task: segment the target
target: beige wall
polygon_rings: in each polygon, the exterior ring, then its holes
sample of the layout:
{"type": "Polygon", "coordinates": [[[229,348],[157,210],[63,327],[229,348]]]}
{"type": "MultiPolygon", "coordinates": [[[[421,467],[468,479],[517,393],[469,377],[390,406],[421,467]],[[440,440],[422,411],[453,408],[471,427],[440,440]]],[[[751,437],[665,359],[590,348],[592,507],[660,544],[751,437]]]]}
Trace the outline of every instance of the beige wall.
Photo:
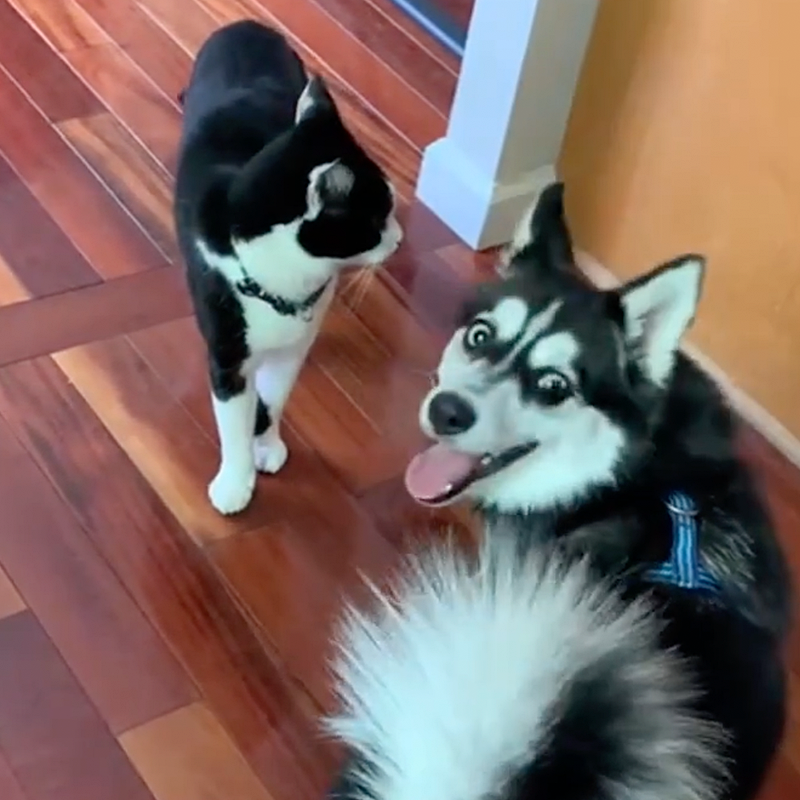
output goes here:
{"type": "Polygon", "coordinates": [[[704,301],[691,340],[723,369],[729,377],[800,438],[800,36],[800,2],[794,0],[601,0],[560,157],[559,171],[566,182],[568,211],[578,244],[623,278],[683,251],[699,251],[710,257],[704,301]]]}

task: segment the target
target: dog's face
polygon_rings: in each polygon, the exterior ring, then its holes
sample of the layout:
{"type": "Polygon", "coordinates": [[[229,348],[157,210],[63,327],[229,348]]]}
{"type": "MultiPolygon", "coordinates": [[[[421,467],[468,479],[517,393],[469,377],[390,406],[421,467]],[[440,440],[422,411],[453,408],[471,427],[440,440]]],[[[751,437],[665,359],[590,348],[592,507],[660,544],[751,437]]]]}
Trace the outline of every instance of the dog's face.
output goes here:
{"type": "Polygon", "coordinates": [[[506,280],[483,288],[465,310],[463,322],[444,350],[437,372],[438,382],[421,404],[420,426],[437,444],[415,458],[407,471],[406,484],[413,497],[427,504],[442,504],[467,496],[484,506],[507,512],[546,510],[574,502],[599,487],[614,484],[625,453],[647,441],[651,407],[668,383],[680,338],[694,316],[703,270],[702,260],[694,256],[683,257],[614,292],[595,290],[580,277],[571,259],[559,184],[544,192],[530,223],[530,242],[516,255],[506,280]]]}

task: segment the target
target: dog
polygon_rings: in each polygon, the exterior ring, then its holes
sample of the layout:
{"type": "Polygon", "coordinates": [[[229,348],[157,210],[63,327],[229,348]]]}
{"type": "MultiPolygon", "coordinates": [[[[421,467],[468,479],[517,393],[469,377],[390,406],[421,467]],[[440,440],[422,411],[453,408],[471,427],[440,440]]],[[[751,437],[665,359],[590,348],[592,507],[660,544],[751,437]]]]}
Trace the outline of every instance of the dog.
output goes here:
{"type": "Polygon", "coordinates": [[[415,558],[395,589],[380,593],[373,608],[350,608],[337,640],[336,674],[340,705],[328,726],[350,753],[332,793],[352,799],[410,800],[429,795],[440,800],[751,800],[759,790],[785,728],[786,677],[782,653],[790,622],[791,590],[788,569],[754,479],[737,453],[736,420],[713,382],[678,347],[696,314],[705,268],[703,257],[683,255],[614,290],[597,290],[578,270],[565,217],[563,184],[546,188],[524,223],[502,278],[478,288],[440,359],[436,384],[420,404],[420,425],[435,443],[409,463],[406,488],[421,504],[441,505],[468,498],[484,523],[484,544],[477,555],[439,548],[415,558]]]}
{"type": "Polygon", "coordinates": [[[233,514],[247,507],[255,487],[257,471],[275,473],[283,466],[288,454],[279,429],[282,410],[334,294],[337,275],[346,266],[377,267],[398,248],[403,234],[395,216],[395,192],[384,172],[348,132],[321,77],[307,77],[301,61],[280,33],[253,20],[230,24],[212,34],[198,54],[188,86],[179,96],[184,113],[175,190],[175,223],[197,321],[207,347],[213,408],[220,441],[221,465],[208,490],[211,503],[221,514],[233,514]]]}

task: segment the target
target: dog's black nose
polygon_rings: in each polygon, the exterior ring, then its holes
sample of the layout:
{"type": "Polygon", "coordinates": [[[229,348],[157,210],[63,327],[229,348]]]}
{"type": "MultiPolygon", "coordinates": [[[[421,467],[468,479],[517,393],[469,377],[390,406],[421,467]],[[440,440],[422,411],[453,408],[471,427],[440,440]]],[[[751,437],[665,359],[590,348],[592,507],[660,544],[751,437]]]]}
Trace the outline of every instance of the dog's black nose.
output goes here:
{"type": "Polygon", "coordinates": [[[476,423],[476,414],[472,405],[467,401],[454,392],[443,391],[434,396],[430,402],[428,414],[431,425],[435,433],[442,436],[460,434],[470,429],[476,423]]]}

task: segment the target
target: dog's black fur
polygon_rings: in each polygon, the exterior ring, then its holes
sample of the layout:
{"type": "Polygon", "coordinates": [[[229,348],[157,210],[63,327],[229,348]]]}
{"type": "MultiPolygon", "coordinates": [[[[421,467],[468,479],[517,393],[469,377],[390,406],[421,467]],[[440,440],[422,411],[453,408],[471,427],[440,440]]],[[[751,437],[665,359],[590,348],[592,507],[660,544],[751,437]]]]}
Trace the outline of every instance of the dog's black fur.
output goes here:
{"type": "MultiPolygon", "coordinates": [[[[696,717],[718,724],[728,737],[722,751],[731,777],[719,794],[720,800],[753,800],[781,741],[785,718],[786,676],[782,652],[790,624],[791,590],[787,567],[757,483],[738,451],[736,419],[713,382],[685,355],[679,354],[671,377],[663,388],[648,381],[633,359],[618,378],[583,379],[588,402],[615,420],[626,431],[627,443],[612,485],[592,489],[576,500],[543,509],[500,509],[485,495],[476,503],[488,537],[508,538],[518,546],[521,560],[529,552],[554,553],[575,561],[588,559],[598,584],[611,582],[631,604],[648,596],[663,622],[659,647],[679,653],[700,692],[686,702],[696,717]],[[700,556],[722,588],[715,594],[648,581],[645,571],[669,557],[674,530],[663,498],[676,489],[692,497],[698,507],[700,556]]],[[[613,677],[621,662],[611,659],[589,666],[560,706],[561,716],[550,733],[548,747],[502,791],[503,800],[599,800],[639,794],[618,794],[606,777],[635,780],[623,762],[623,744],[634,732],[614,726],[623,717],[623,710],[637,701],[613,677]]],[[[575,315],[565,326],[621,326],[624,312],[617,291],[597,291],[577,268],[564,212],[563,186],[555,184],[544,192],[531,219],[530,241],[512,256],[505,279],[482,288],[465,309],[465,323],[479,310],[493,308],[502,295],[525,298],[533,308],[544,308],[555,298],[570,298],[558,312],[575,315]]],[[[358,776],[369,773],[371,760],[360,754],[347,765],[333,794],[349,798],[366,795],[358,776]]],[[[601,337],[581,336],[585,359],[596,359],[595,372],[602,373],[609,362],[601,337]]]]}
{"type": "MultiPolygon", "coordinates": [[[[573,505],[536,513],[500,514],[488,503],[479,508],[491,530],[513,535],[534,547],[554,539],[577,555],[589,555],[602,577],[619,576],[625,581],[629,599],[653,591],[666,624],[662,646],[677,648],[693,665],[704,693],[697,703],[702,714],[721,723],[731,737],[728,753],[732,780],[727,799],[746,800],[755,795],[781,739],[785,718],[786,684],[782,650],[790,624],[791,595],[788,571],[766,504],[754,478],[738,451],[737,421],[713,382],[686,356],[679,353],[671,382],[663,393],[634,374],[627,393],[635,408],[630,418],[639,420],[639,433],[618,472],[619,483],[573,505]],[[701,552],[718,573],[723,587],[722,598],[710,600],[687,590],[649,583],[638,578],[647,567],[667,559],[672,541],[672,526],[662,498],[677,487],[691,496],[699,506],[701,552]]],[[[532,220],[531,243],[515,255],[510,264],[511,280],[529,284],[531,292],[560,295],[586,291],[587,281],[575,266],[570,236],[565,222],[562,185],[556,184],[545,191],[532,220]]],[[[626,413],[616,391],[607,396],[607,413],[626,413]]],[[[620,314],[612,299],[611,317],[620,314]]]]}

